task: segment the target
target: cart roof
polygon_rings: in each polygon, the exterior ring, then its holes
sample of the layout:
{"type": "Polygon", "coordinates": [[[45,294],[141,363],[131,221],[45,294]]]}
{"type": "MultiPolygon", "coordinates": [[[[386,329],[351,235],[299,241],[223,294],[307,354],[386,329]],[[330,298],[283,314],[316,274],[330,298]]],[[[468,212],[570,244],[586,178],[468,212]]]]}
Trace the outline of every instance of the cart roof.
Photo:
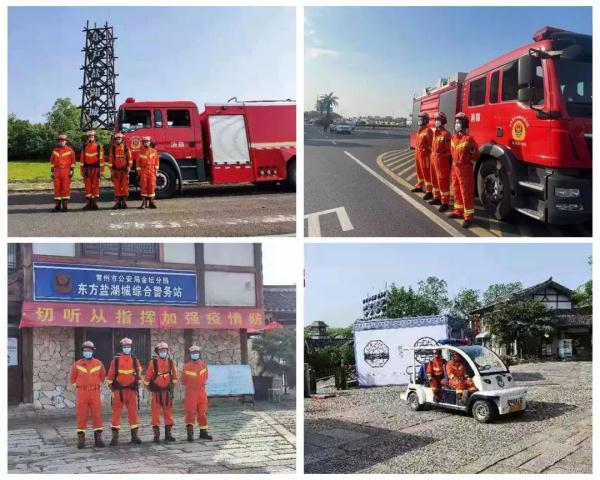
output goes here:
{"type": "Polygon", "coordinates": [[[462,320],[448,315],[437,315],[433,316],[408,317],[393,319],[386,319],[368,320],[362,319],[356,320],[353,326],[353,331],[396,329],[429,326],[445,325],[454,326],[459,326],[463,324],[462,320]]]}

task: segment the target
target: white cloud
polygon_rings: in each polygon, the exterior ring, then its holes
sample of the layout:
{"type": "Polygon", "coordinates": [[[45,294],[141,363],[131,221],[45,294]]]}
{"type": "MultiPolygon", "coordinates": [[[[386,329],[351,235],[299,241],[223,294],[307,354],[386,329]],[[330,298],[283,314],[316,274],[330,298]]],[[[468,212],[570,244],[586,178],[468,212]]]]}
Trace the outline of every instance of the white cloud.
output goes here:
{"type": "Polygon", "coordinates": [[[340,56],[340,52],[335,50],[315,47],[307,47],[305,50],[305,60],[312,60],[325,57],[333,58],[337,58],[340,56]]]}

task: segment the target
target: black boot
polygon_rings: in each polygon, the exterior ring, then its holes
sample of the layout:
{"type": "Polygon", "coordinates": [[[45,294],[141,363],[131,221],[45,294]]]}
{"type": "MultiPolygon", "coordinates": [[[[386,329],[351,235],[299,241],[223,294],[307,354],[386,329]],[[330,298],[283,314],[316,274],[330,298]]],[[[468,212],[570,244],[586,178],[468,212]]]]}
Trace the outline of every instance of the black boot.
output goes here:
{"type": "Polygon", "coordinates": [[[112,428],[112,438],[109,444],[110,446],[114,446],[118,445],[119,431],[120,430],[116,428],[112,428]]]}
{"type": "Polygon", "coordinates": [[[128,207],[126,203],[126,197],[121,197],[121,208],[123,209],[127,209],[128,207]]]}
{"type": "Polygon", "coordinates": [[[193,429],[193,425],[189,424],[187,425],[186,426],[187,436],[187,440],[188,442],[192,442],[193,440],[193,436],[194,432],[193,429]]]}
{"type": "Polygon", "coordinates": [[[120,209],[121,207],[121,197],[117,197],[116,200],[115,205],[112,207],[110,208],[113,210],[120,209]]]}
{"type": "Polygon", "coordinates": [[[82,209],[82,210],[87,211],[92,209],[92,199],[90,198],[88,198],[86,204],[82,209]]]}
{"type": "Polygon", "coordinates": [[[68,199],[64,199],[62,200],[62,204],[61,206],[62,212],[67,212],[68,210],[68,204],[69,200],[68,199]]]}
{"type": "Polygon", "coordinates": [[[136,444],[141,444],[142,442],[138,435],[138,427],[131,429],[131,443],[136,444]]]}
{"type": "Polygon", "coordinates": [[[431,200],[428,203],[431,205],[441,205],[441,200],[439,199],[435,199],[435,198],[431,200]]]}
{"type": "Polygon", "coordinates": [[[97,203],[98,199],[97,198],[93,198],[92,201],[92,209],[94,210],[98,210],[99,208],[97,203]]]}
{"type": "Polygon", "coordinates": [[[159,443],[160,439],[160,427],[158,426],[153,426],[153,431],[154,435],[153,442],[155,443],[159,443]]]}
{"type": "Polygon", "coordinates": [[[94,430],[94,435],[95,447],[103,448],[106,446],[105,445],[102,439],[102,430],[96,430],[95,432],[94,430]]]}
{"type": "Polygon", "coordinates": [[[448,215],[447,214],[447,218],[452,219],[459,219],[463,218],[463,215],[457,214],[453,212],[448,215]]]}
{"type": "Polygon", "coordinates": [[[431,192],[427,192],[423,198],[424,201],[432,200],[433,196],[431,192]]]}
{"type": "Polygon", "coordinates": [[[462,228],[468,228],[472,225],[473,221],[469,219],[465,219],[462,224],[462,228]]]}
{"type": "Polygon", "coordinates": [[[411,193],[416,193],[423,192],[423,191],[422,187],[415,187],[410,190],[411,193]]]}
{"type": "Polygon", "coordinates": [[[137,208],[141,209],[145,209],[147,205],[147,201],[146,197],[143,197],[142,200],[142,204],[137,208]]]}
{"type": "Polygon", "coordinates": [[[85,446],[85,432],[77,432],[78,438],[77,448],[80,449],[84,448],[85,446]]]}
{"type": "Polygon", "coordinates": [[[165,442],[173,442],[177,440],[172,436],[171,432],[172,430],[172,425],[165,425],[165,442]]]}
{"type": "Polygon", "coordinates": [[[447,211],[448,209],[449,211],[449,204],[443,203],[438,209],[439,212],[442,213],[447,211]]]}
{"type": "Polygon", "coordinates": [[[153,198],[150,198],[149,201],[149,208],[154,209],[158,208],[157,207],[155,203],[153,198]]]}
{"type": "Polygon", "coordinates": [[[61,200],[55,200],[55,205],[51,212],[59,212],[61,209],[61,200]]]}
{"type": "Polygon", "coordinates": [[[202,439],[208,440],[212,440],[213,436],[209,435],[207,429],[200,429],[200,433],[199,438],[202,439]]]}

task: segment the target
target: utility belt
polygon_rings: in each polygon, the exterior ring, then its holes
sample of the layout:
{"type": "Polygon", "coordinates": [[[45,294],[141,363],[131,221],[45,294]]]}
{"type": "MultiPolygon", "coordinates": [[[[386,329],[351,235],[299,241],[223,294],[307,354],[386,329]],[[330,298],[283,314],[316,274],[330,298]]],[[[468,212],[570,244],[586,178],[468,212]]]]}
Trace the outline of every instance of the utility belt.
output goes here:
{"type": "Polygon", "coordinates": [[[55,170],[60,169],[70,169],[75,168],[70,164],[62,165],[58,164],[60,165],[54,165],[54,167],[53,167],[55,170]]]}
{"type": "MultiPolygon", "coordinates": [[[[135,382],[126,386],[120,385],[116,379],[111,383],[111,390],[114,392],[118,390],[121,403],[125,402],[124,401],[123,394],[123,390],[133,390],[138,398],[138,409],[139,407],[139,383],[135,382]]],[[[111,401],[112,404],[112,398],[111,401]]]]}
{"type": "Polygon", "coordinates": [[[88,170],[94,169],[98,169],[97,174],[99,178],[100,176],[100,162],[98,161],[96,162],[91,164],[85,163],[83,165],[83,176],[86,177],[88,176],[88,170]]]}
{"type": "Polygon", "coordinates": [[[117,167],[113,165],[112,167],[112,171],[125,172],[128,170],[128,166],[127,164],[121,168],[117,167]]]}
{"type": "Polygon", "coordinates": [[[78,385],[76,386],[77,390],[88,391],[96,391],[100,389],[100,385],[78,385]]]}
{"type": "Polygon", "coordinates": [[[160,403],[161,407],[165,405],[172,405],[173,393],[173,383],[171,383],[165,387],[161,387],[157,385],[153,382],[149,382],[149,391],[156,393],[160,403]],[[163,404],[163,392],[167,392],[166,398],[166,402],[163,404]]]}

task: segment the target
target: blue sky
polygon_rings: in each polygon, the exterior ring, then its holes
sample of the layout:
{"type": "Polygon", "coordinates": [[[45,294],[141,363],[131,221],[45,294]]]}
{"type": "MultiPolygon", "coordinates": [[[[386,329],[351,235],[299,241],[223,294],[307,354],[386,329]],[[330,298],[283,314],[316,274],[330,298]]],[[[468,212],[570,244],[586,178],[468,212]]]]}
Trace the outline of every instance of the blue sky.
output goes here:
{"type": "Polygon", "coordinates": [[[411,109],[413,94],[422,92],[424,87],[435,85],[439,79],[460,71],[466,72],[513,49],[530,42],[534,32],[547,25],[592,34],[592,7],[568,7],[564,8],[540,7],[521,8],[517,7],[344,7],[305,7],[305,109],[313,109],[318,94],[334,91],[340,99],[339,112],[347,116],[362,114],[406,116],[411,109]]]}
{"type": "Polygon", "coordinates": [[[451,299],[461,288],[471,288],[483,291],[491,284],[521,281],[525,288],[550,278],[574,290],[591,278],[591,269],[586,260],[592,253],[590,244],[507,244],[487,243],[441,244],[306,244],[305,250],[306,285],[305,292],[305,325],[317,320],[323,321],[332,326],[347,326],[362,315],[362,299],[368,295],[379,292],[392,283],[398,286],[417,286],[418,281],[433,275],[446,280],[451,299]]]}
{"type": "Polygon", "coordinates": [[[8,80],[9,96],[8,111],[31,121],[41,121],[57,97],[70,97],[76,104],[80,103],[83,54],[84,36],[82,29],[88,19],[101,25],[106,21],[114,26],[116,36],[117,74],[118,104],[130,96],[140,100],[192,100],[199,104],[224,101],[236,95],[240,99],[273,99],[296,98],[295,57],[295,7],[261,8],[201,8],[69,7],[32,8],[10,7],[9,11],[8,80]]]}

